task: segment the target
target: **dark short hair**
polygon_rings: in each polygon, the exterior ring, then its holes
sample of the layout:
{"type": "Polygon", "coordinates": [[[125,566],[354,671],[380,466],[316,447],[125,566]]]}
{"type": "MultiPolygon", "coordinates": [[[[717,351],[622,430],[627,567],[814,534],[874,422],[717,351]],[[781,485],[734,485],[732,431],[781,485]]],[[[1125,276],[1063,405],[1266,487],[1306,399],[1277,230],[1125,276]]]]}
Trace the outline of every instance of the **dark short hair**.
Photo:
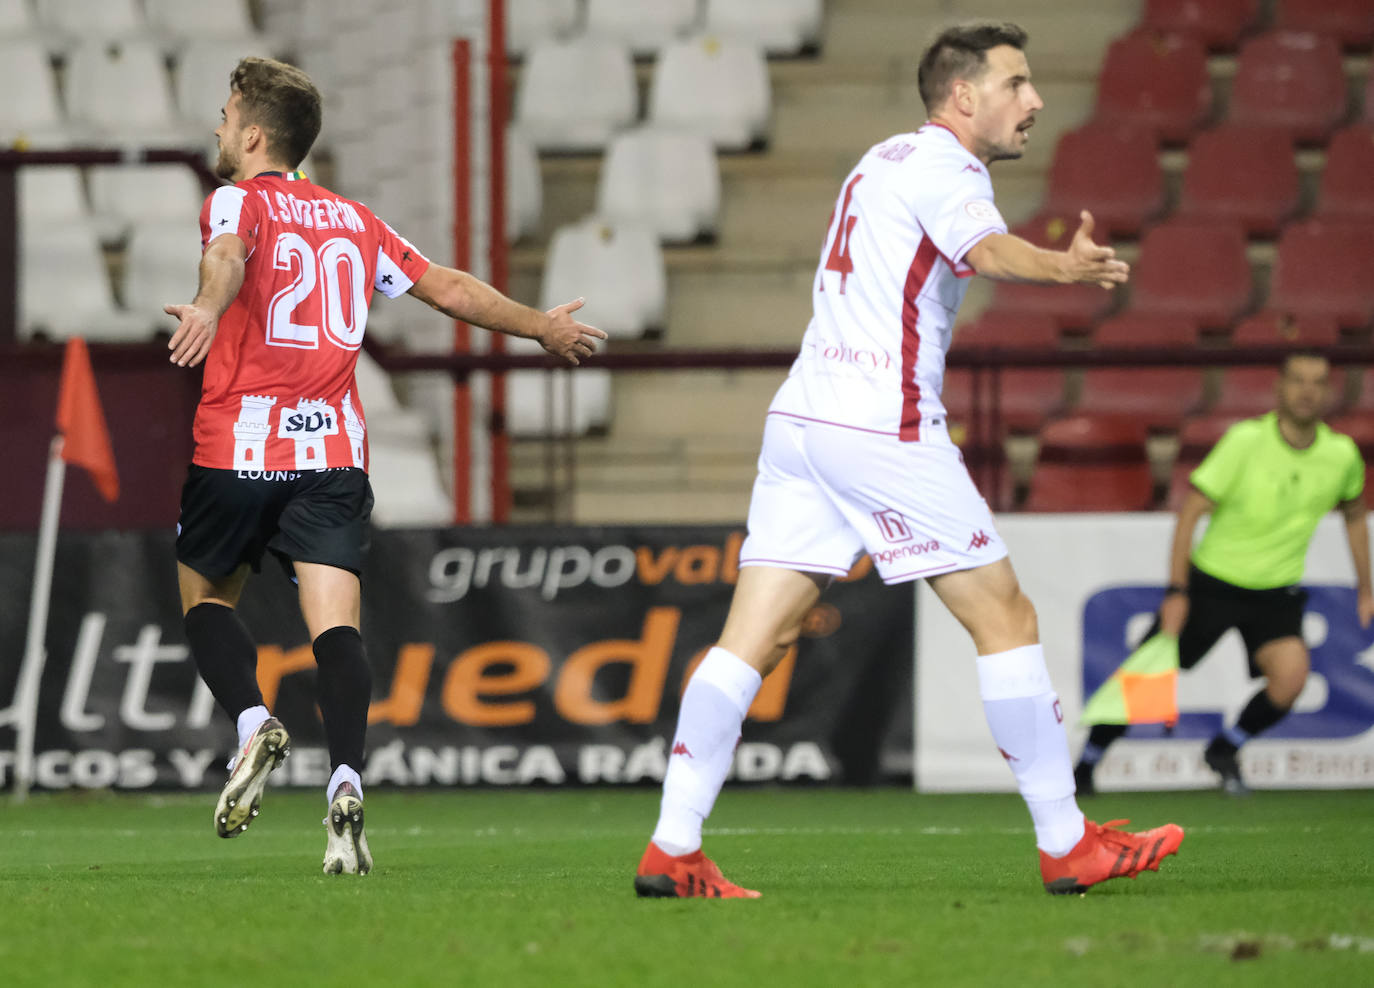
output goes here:
{"type": "Polygon", "coordinates": [[[1023,51],[1028,40],[1028,34],[1016,24],[1004,22],[974,22],[954,26],[944,30],[924,53],[919,64],[918,77],[919,92],[928,113],[932,113],[948,99],[954,80],[962,78],[967,79],[980,75],[986,64],[986,51],[1004,44],[1023,51]]]}
{"type": "Polygon", "coordinates": [[[1303,347],[1289,351],[1285,356],[1280,369],[1282,374],[1286,374],[1294,361],[1308,359],[1325,361],[1330,367],[1330,361],[1324,354],[1315,349],[1308,347],[1303,347]]]}
{"type": "Polygon", "coordinates": [[[250,56],[241,60],[231,74],[231,88],[242,95],[242,123],[258,125],[265,131],[269,154],[293,168],[297,167],[309,152],[321,128],[322,116],[321,95],[306,73],[294,66],[272,59],[250,56]]]}

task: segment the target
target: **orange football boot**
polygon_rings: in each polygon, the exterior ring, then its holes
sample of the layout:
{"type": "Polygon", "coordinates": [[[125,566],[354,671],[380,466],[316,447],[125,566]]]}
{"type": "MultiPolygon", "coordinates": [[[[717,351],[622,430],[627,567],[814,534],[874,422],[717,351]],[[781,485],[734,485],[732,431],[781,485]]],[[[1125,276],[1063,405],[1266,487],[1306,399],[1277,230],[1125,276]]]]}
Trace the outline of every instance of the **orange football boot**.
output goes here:
{"type": "Polygon", "coordinates": [[[726,880],[717,865],[700,850],[681,856],[670,856],[651,841],[648,845],[640,861],[634,883],[636,894],[641,897],[679,897],[758,898],[762,894],[757,891],[742,888],[726,880]]]}
{"type": "Polygon", "coordinates": [[[1040,851],[1040,867],[1045,890],[1052,894],[1082,893],[1091,886],[1113,878],[1133,877],[1145,870],[1157,871],[1163,858],[1176,853],[1184,837],[1183,828],[1171,823],[1140,833],[1131,833],[1116,828],[1130,821],[1117,820],[1101,825],[1085,819],[1085,834],[1066,857],[1054,858],[1040,851]]]}

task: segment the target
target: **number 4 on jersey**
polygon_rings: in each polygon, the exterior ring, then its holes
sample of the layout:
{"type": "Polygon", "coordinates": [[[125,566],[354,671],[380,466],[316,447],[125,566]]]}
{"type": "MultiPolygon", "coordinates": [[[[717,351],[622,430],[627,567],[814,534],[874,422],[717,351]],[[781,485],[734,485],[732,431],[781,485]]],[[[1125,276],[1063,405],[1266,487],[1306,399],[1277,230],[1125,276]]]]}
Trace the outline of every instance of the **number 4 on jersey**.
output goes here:
{"type": "MultiPolygon", "coordinates": [[[[825,265],[825,270],[840,272],[840,294],[844,294],[848,275],[853,272],[854,266],[850,251],[850,240],[859,217],[848,214],[855,186],[863,177],[863,173],[854,176],[845,187],[838,220],[831,241],[831,246],[825,265]]],[[[824,282],[823,277],[820,290],[824,292],[824,282]]]]}

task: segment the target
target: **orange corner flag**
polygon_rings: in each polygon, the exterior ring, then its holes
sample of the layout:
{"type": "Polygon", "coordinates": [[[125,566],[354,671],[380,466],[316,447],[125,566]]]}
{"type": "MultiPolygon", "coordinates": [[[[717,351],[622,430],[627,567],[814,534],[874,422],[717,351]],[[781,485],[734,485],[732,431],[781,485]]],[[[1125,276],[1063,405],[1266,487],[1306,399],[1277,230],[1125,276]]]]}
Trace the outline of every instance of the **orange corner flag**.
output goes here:
{"type": "Polygon", "coordinates": [[[90,474],[103,498],[111,503],[119,497],[119,482],[110,438],[97,390],[85,340],[76,336],[68,341],[64,355],[58,399],[57,426],[64,438],[61,455],[66,462],[84,467],[90,474]]]}

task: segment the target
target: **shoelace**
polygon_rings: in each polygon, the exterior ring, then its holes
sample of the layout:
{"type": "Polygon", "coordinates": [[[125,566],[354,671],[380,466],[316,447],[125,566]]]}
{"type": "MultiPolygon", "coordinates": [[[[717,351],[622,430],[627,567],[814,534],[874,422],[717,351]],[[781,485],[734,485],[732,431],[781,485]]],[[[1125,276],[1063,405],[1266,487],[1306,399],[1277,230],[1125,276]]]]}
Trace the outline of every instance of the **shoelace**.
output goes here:
{"type": "Polygon", "coordinates": [[[1135,835],[1125,832],[1117,828],[1130,824],[1129,819],[1119,819],[1096,825],[1099,839],[1108,844],[1122,848],[1136,847],[1139,842],[1135,835]]]}

